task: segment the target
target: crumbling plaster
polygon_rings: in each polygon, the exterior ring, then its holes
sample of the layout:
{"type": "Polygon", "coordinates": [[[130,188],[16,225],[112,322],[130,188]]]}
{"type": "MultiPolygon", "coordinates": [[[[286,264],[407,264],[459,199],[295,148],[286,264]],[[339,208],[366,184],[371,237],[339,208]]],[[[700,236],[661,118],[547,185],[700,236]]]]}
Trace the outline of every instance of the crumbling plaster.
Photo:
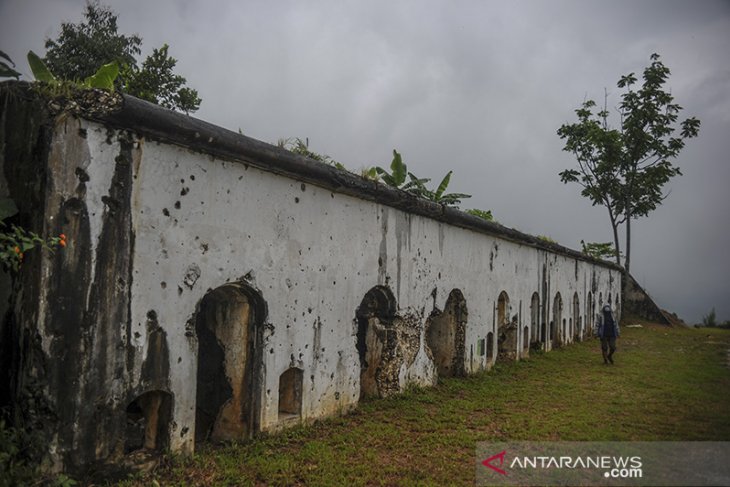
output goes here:
{"type": "MultiPolygon", "coordinates": [[[[521,330],[529,320],[530,297],[541,287],[543,264],[547,264],[550,298],[560,291],[563,296],[586,296],[592,281],[605,294],[619,292],[617,271],[496,238],[334,192],[237,163],[228,162],[171,145],[137,139],[140,162],[135,169],[132,196],[134,242],[131,314],[136,376],[147,353],[145,328],[149,311],[154,309],[160,327],[166,330],[170,360],[170,388],[175,397],[174,420],[177,431],[171,433],[171,448],[191,451],[193,434],[179,434],[181,430],[194,431],[197,342],[189,330],[198,304],[207,292],[227,283],[244,281],[260,292],[267,305],[260,427],[267,430],[277,426],[278,378],[290,366],[304,369],[302,418],[311,419],[348,409],[359,400],[359,361],[355,347],[354,314],[362,298],[375,284],[391,287],[397,301],[399,315],[416,315],[421,323],[419,348],[412,365],[400,371],[401,388],[410,383],[427,385],[436,382],[435,368],[426,351],[423,325],[434,308],[442,309],[452,289],[462,290],[469,313],[466,331],[466,371],[471,373],[487,368],[486,356],[476,355],[476,341],[496,330],[495,305],[501,290],[510,296],[508,316],[518,315],[521,330]]],[[[105,211],[101,197],[108,188],[118,144],[102,125],[80,120],[91,155],[87,200],[91,216],[105,211]]],[[[70,129],[67,143],[77,143],[70,129]]],[[[569,312],[564,302],[563,316],[569,312]]]]}
{"type": "MultiPolygon", "coordinates": [[[[587,296],[619,297],[621,270],[495,224],[487,224],[445,208],[430,206],[389,190],[298,161],[264,147],[261,160],[249,155],[236,160],[221,154],[237,144],[235,136],[225,134],[222,143],[197,132],[189,145],[175,139],[176,129],[136,118],[134,126],[119,128],[126,121],[124,111],[113,124],[65,115],[53,119],[44,192],[45,235],[64,232],[71,236],[67,249],[54,255],[44,254],[40,275],[37,329],[45,365],[72,364],[70,369],[52,372],[44,390],[60,422],[48,448],[57,467],[114,461],[121,455],[125,410],[133,399],[150,392],[158,403],[170,395],[171,417],[166,444],[174,451],[190,452],[195,448],[196,387],[199,347],[195,324],[204,296],[222,286],[244,287],[262,301],[257,316],[253,377],[244,388],[251,398],[251,432],[274,430],[291,424],[291,414],[282,422],[278,404],[280,376],[291,368],[301,371],[301,408],[297,422],[348,411],[361,398],[357,309],[373,287],[387,288],[395,303],[393,360],[381,367],[388,376],[379,396],[401,391],[410,384],[433,385],[439,378],[426,338],[429,319],[443,311],[453,290],[465,300],[466,326],[453,335],[463,339],[463,364],[453,370],[469,374],[490,368],[498,354],[497,300],[502,291],[510,298],[505,319],[518,321],[513,358],[525,357],[523,329],[531,323],[531,298],[539,293],[538,326],[550,326],[556,293],[562,295],[562,318],[573,319],[573,295],[578,293],[582,324],[593,322],[587,296]],[[292,176],[299,166],[315,175],[292,176]],[[83,316],[78,327],[64,322],[83,316]],[[67,344],[77,356],[64,356],[67,344]],[[156,136],[169,129],[170,138],[156,136]]],[[[532,345],[547,350],[553,348],[549,332],[537,330],[532,345]]],[[[170,115],[185,133],[188,119],[170,115]]],[[[142,113],[157,114],[161,109],[142,106],[142,113]]],[[[20,371],[43,379],[42,370],[20,371]]],[[[34,326],[33,314],[23,319],[24,326],[34,326]]],[[[243,350],[230,342],[225,348],[243,350]]],[[[563,338],[569,344],[575,333],[563,338]]]]}

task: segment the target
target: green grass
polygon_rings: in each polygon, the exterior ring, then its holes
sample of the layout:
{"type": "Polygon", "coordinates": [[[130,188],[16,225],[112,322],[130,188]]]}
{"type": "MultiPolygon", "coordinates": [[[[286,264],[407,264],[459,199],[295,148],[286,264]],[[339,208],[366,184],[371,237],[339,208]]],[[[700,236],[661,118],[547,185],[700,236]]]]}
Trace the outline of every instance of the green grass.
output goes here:
{"type": "Polygon", "coordinates": [[[414,390],[390,399],[364,401],[354,413],[241,444],[205,448],[190,459],[166,459],[155,472],[127,481],[122,485],[151,485],[153,478],[162,485],[472,485],[474,481],[474,454],[476,442],[511,440],[625,441],[630,440],[730,440],[730,370],[728,366],[730,331],[717,329],[681,329],[643,323],[643,328],[623,328],[614,366],[603,366],[599,343],[593,339],[520,362],[496,366],[492,371],[468,378],[443,380],[436,388],[414,390]]]}

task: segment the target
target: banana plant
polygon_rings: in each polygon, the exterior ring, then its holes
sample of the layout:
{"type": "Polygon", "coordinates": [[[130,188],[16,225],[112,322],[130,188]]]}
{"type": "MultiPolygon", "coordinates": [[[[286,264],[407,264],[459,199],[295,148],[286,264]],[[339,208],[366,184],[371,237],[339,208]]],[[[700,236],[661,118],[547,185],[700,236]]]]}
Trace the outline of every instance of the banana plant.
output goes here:
{"type": "MultiPolygon", "coordinates": [[[[96,88],[110,91],[114,91],[114,82],[119,74],[119,67],[118,62],[114,61],[100,67],[93,75],[88,77],[82,82],[76,82],[77,85],[83,88],[96,88]]],[[[29,65],[36,80],[39,81],[54,84],[60,82],[50,71],[40,57],[31,50],[27,56],[29,65]]]]}
{"type": "Polygon", "coordinates": [[[0,61],[0,78],[13,77],[17,79],[22,75],[14,69],[15,64],[8,55],[4,52],[0,50],[0,58],[5,59],[0,61]]]}
{"type": "Polygon", "coordinates": [[[448,206],[452,206],[457,208],[462,199],[466,199],[472,196],[468,194],[458,193],[445,193],[450,181],[453,171],[449,171],[444,177],[435,192],[429,191],[426,196],[429,199],[434,202],[448,206]]]}
{"type": "Polygon", "coordinates": [[[403,163],[401,155],[394,149],[393,152],[393,159],[390,166],[390,173],[386,170],[379,166],[375,168],[377,173],[386,184],[393,187],[402,189],[402,187],[406,181],[406,177],[408,173],[406,164],[403,163]]]}
{"type": "Polygon", "coordinates": [[[419,178],[410,172],[408,174],[410,181],[401,188],[420,197],[428,198],[429,191],[426,187],[425,184],[431,181],[430,178],[419,178]]]}
{"type": "Polygon", "coordinates": [[[418,196],[435,202],[441,204],[458,208],[457,204],[463,199],[470,198],[471,195],[460,193],[445,193],[450,181],[451,176],[453,171],[449,171],[442,180],[437,189],[433,191],[427,188],[426,184],[430,182],[430,178],[419,178],[407,170],[407,165],[403,163],[401,155],[395,150],[393,150],[394,156],[390,168],[390,172],[379,166],[375,168],[377,173],[385,183],[393,187],[409,192],[418,196]]]}

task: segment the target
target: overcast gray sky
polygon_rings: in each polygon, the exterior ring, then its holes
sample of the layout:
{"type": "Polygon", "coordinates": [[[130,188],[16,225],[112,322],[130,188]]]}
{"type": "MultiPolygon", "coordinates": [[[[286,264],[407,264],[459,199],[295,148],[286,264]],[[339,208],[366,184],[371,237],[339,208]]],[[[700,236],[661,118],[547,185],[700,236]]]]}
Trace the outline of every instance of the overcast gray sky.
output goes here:
{"type": "MultiPolygon", "coordinates": [[[[579,241],[612,241],[607,212],[579,196],[579,187],[562,185],[557,174],[575,163],[555,133],[560,124],[575,120],[573,111],[586,98],[602,99],[604,87],[612,94],[608,105],[618,105],[617,79],[625,73],[642,71],[655,51],[672,71],[668,85],[683,110],[681,117],[695,116],[703,121],[699,138],[689,141],[678,162],[684,175],[671,181],[667,189],[672,192],[661,208],[633,224],[632,272],[661,305],[693,323],[715,306],[720,320],[730,319],[730,229],[727,222],[730,208],[730,1],[372,1],[227,1],[120,0],[104,2],[119,14],[120,32],[143,36],[143,55],[166,42],[188,84],[197,89],[204,103],[194,116],[271,143],[282,137],[309,137],[311,150],[330,155],[352,169],[390,163],[392,149],[399,149],[412,172],[438,181],[449,170],[455,170],[449,190],[473,194],[462,207],[490,209],[501,223],[534,234],[547,235],[569,247],[579,249],[579,241]]],[[[44,38],[58,36],[61,21],[81,21],[84,0],[0,0],[0,49],[10,54],[27,77],[25,54],[30,48],[42,55],[44,38]]]]}

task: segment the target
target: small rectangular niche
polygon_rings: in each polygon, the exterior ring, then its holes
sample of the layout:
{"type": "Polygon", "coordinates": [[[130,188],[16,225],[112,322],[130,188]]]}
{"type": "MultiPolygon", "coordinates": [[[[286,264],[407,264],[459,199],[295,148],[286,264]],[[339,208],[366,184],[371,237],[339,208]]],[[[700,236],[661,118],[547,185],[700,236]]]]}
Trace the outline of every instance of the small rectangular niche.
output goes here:
{"type": "Polygon", "coordinates": [[[295,420],[301,418],[302,402],[303,378],[303,370],[296,368],[289,368],[279,377],[279,401],[278,416],[280,421],[295,420]]]}

